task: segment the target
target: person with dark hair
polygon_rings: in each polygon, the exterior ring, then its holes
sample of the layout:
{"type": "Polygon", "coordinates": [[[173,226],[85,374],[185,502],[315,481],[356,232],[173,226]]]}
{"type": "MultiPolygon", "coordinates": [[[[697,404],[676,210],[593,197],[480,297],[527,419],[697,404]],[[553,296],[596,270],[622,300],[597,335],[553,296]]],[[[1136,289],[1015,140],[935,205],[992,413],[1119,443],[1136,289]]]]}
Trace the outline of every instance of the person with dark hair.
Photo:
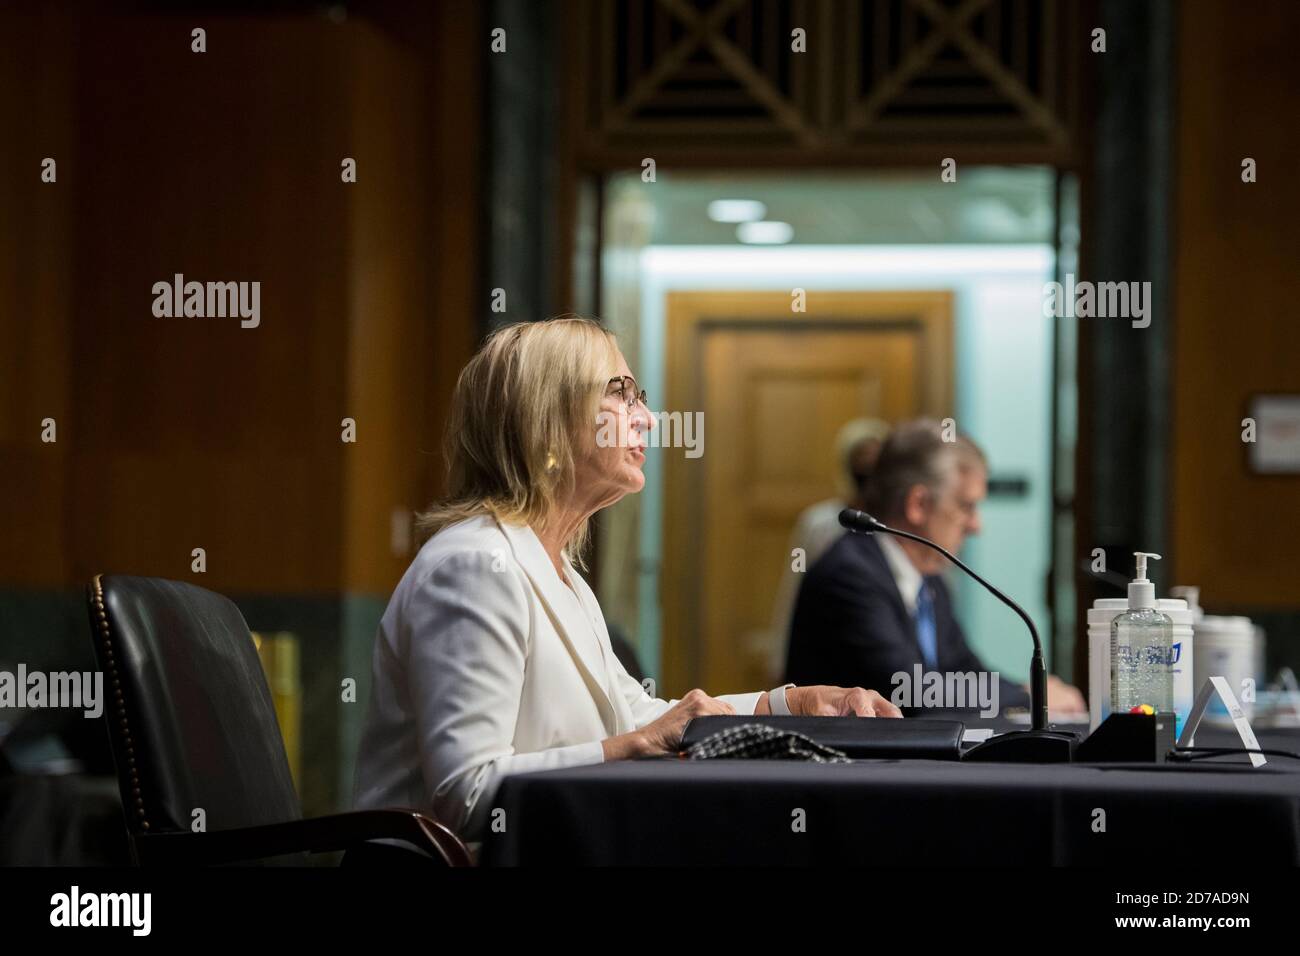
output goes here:
{"type": "MultiPolygon", "coordinates": [[[[970,647],[953,611],[953,601],[942,575],[950,563],[941,554],[914,542],[885,535],[845,534],[806,573],[791,622],[785,679],[796,683],[839,682],[884,688],[900,684],[895,675],[913,676],[918,663],[926,673],[982,673],[988,670],[970,647]]],[[[882,446],[866,494],[866,509],[885,524],[928,538],[955,555],[966,537],[980,531],[979,503],[987,495],[987,464],[982,450],[965,435],[947,435],[939,422],[924,419],[897,426],[882,446]]],[[[1086,712],[1085,700],[1077,689],[1051,675],[1048,681],[1048,709],[1069,713],[1086,712]]],[[[1028,706],[1028,691],[1022,686],[1000,678],[998,692],[1000,707],[1028,706]]]]}

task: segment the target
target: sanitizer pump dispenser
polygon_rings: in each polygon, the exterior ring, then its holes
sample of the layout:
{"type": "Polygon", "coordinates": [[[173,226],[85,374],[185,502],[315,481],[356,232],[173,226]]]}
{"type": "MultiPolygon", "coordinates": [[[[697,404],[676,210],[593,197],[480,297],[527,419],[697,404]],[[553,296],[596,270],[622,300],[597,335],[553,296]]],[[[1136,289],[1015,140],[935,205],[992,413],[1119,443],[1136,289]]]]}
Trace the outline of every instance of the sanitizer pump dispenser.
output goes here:
{"type": "Polygon", "coordinates": [[[1111,713],[1125,713],[1150,707],[1152,712],[1173,712],[1173,627],[1171,618],[1157,609],[1154,585],[1147,577],[1147,559],[1161,559],[1156,553],[1136,552],[1136,578],[1128,584],[1128,609],[1114,619],[1111,625],[1111,713]]]}

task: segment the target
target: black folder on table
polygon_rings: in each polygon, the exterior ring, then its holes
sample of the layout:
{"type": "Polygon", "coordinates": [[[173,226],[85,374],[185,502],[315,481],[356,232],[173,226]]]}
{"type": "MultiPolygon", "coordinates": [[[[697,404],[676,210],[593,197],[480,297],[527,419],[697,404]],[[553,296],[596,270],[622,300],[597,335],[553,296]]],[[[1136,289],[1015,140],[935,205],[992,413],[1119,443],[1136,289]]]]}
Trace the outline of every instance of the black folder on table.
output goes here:
{"type": "Polygon", "coordinates": [[[694,718],[686,726],[680,746],[681,751],[720,731],[747,724],[760,724],[802,734],[818,743],[841,751],[851,758],[915,758],[960,761],[964,723],[954,721],[913,718],[895,718],[713,715],[694,718]]]}

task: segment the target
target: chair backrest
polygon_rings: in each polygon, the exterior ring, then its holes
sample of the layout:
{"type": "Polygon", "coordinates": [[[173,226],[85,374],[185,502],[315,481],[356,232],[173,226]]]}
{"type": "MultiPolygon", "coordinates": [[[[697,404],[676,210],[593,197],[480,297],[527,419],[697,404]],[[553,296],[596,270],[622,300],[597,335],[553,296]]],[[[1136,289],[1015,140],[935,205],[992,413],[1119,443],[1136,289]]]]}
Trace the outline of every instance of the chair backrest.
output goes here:
{"type": "Polygon", "coordinates": [[[301,819],[301,806],[294,788],[267,682],[249,628],[236,606],[225,597],[189,584],[154,578],[99,575],[89,587],[89,608],[95,651],[104,678],[107,701],[105,710],[129,830],[134,834],[192,830],[195,809],[204,810],[206,830],[214,831],[301,819]]]}

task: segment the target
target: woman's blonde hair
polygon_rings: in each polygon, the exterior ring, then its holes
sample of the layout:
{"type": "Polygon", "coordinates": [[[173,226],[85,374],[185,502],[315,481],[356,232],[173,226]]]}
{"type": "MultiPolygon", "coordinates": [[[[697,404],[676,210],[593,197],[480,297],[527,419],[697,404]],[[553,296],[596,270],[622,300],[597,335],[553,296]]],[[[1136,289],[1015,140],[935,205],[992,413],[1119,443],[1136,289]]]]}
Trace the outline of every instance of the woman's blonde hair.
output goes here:
{"type": "MultiPolygon", "coordinates": [[[[443,444],[448,468],[448,495],[419,517],[419,526],[430,534],[465,518],[489,514],[506,523],[544,528],[562,494],[573,485],[576,464],[589,441],[594,443],[596,419],[609,380],[617,374],[617,345],[613,334],[591,319],[567,315],[545,320],[513,324],[493,332],[461,372],[456,385],[443,444]]],[[[579,566],[589,535],[585,521],[564,545],[565,554],[579,566]]]]}

